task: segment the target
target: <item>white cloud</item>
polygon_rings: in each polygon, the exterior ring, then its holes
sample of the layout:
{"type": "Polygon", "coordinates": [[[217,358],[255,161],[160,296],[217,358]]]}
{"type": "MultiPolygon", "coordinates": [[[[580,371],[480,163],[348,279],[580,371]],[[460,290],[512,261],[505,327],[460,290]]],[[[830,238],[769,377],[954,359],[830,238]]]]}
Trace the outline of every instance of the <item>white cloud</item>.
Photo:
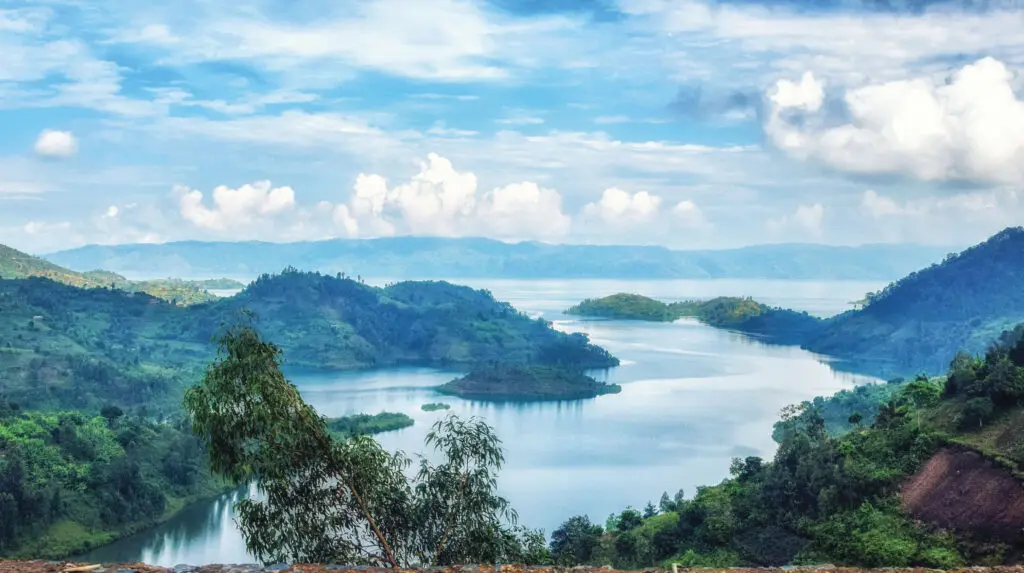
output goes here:
{"type": "Polygon", "coordinates": [[[456,170],[451,161],[432,152],[421,165],[419,172],[407,182],[390,187],[384,177],[374,174],[359,174],[348,201],[333,208],[333,219],[336,226],[350,236],[373,236],[397,234],[455,236],[480,235],[508,239],[523,239],[557,237],[568,233],[572,220],[562,212],[562,198],[555,190],[543,188],[532,182],[515,183],[496,188],[479,195],[476,174],[456,170]]]}
{"type": "Polygon", "coordinates": [[[672,210],[672,214],[685,225],[697,227],[708,225],[703,212],[695,202],[691,200],[684,200],[677,203],[672,210]]]}
{"type": "Polygon", "coordinates": [[[59,158],[66,158],[75,155],[78,149],[77,141],[74,135],[68,131],[50,130],[48,129],[41,132],[34,145],[34,151],[39,155],[44,157],[59,158]]]}
{"type": "Polygon", "coordinates": [[[583,215],[587,217],[595,217],[607,222],[618,223],[624,223],[647,220],[656,215],[662,202],[661,198],[644,191],[632,193],[613,187],[604,190],[599,201],[587,204],[583,209],[583,215]]]}
{"type": "MultiPolygon", "coordinates": [[[[790,82],[780,81],[771,99],[774,104],[766,126],[767,135],[779,147],[798,157],[815,159],[833,168],[856,173],[905,175],[927,181],[973,181],[995,183],[1024,183],[1024,101],[1017,99],[1012,87],[1013,74],[1000,62],[991,58],[985,58],[956,71],[948,82],[930,78],[894,81],[847,90],[844,100],[850,117],[847,123],[827,125],[827,118],[811,117],[812,121],[792,122],[785,117],[787,110],[799,104],[812,113],[821,107],[820,89],[795,90],[790,82]]],[[[808,72],[803,83],[814,84],[813,77],[808,72]]]]}
{"type": "Polygon", "coordinates": [[[295,193],[290,187],[272,187],[270,181],[259,181],[236,189],[220,186],[214,189],[212,209],[203,203],[203,192],[179,186],[175,191],[180,194],[179,207],[181,216],[190,223],[201,228],[220,231],[249,227],[267,218],[271,218],[289,210],[295,205],[295,193]]]}
{"type": "Polygon", "coordinates": [[[111,205],[107,209],[103,217],[108,219],[112,219],[118,217],[120,210],[117,206],[111,205]]]}
{"type": "Polygon", "coordinates": [[[767,221],[766,226],[770,232],[777,236],[790,237],[800,239],[812,238],[817,239],[823,237],[823,229],[822,225],[825,214],[825,207],[820,202],[809,205],[799,205],[792,214],[767,221]]]}

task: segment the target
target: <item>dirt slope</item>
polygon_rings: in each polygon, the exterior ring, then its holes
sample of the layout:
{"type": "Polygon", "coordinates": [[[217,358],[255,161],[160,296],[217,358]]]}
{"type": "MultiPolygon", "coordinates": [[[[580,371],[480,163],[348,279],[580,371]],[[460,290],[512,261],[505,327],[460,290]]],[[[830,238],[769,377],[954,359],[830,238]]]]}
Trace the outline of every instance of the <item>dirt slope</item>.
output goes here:
{"type": "Polygon", "coordinates": [[[926,463],[901,489],[903,510],[915,518],[961,532],[1013,542],[1024,540],[1024,484],[1007,470],[973,451],[959,447],[949,447],[941,450],[926,463]]]}

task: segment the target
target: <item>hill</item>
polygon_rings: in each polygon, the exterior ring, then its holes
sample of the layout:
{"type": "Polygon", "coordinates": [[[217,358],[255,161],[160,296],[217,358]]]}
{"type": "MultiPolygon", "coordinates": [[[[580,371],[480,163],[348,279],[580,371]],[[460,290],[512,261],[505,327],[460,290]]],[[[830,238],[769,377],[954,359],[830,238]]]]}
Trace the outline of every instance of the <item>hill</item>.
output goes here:
{"type": "Polygon", "coordinates": [[[182,308],[145,294],[105,289],[79,289],[41,278],[0,281],[0,393],[25,407],[96,409],[108,403],[130,408],[176,409],[183,386],[197,379],[215,350],[209,339],[224,323],[235,320],[243,307],[257,314],[257,328],[282,348],[291,368],[352,369],[411,364],[464,368],[483,362],[541,363],[567,369],[604,368],[617,365],[618,360],[580,335],[569,335],[553,330],[548,322],[531,319],[487,293],[443,282],[406,282],[379,289],[351,280],[288,269],[279,275],[264,275],[235,296],[182,308]]]}
{"type": "Polygon", "coordinates": [[[886,377],[912,375],[922,371],[932,374],[941,373],[948,364],[949,357],[962,350],[972,353],[982,352],[1001,332],[1024,320],[1024,227],[1005,229],[984,242],[891,284],[880,292],[867,295],[864,308],[844,313],[823,322],[821,330],[802,341],[805,349],[842,359],[841,368],[857,370],[886,377]]]}
{"type": "Polygon", "coordinates": [[[847,247],[801,244],[766,245],[724,250],[681,251],[651,246],[560,245],[531,242],[511,243],[475,238],[396,237],[375,239],[284,243],[246,242],[185,242],[107,246],[93,245],[46,255],[50,261],[75,269],[105,268],[135,276],[221,276],[251,277],[292,265],[306,269],[376,277],[415,278],[736,278],[892,280],[940,259],[949,251],[945,248],[915,245],[870,245],[847,247]]]}
{"type": "MultiPolygon", "coordinates": [[[[109,288],[135,292],[143,292],[174,303],[185,305],[211,301],[217,298],[205,290],[204,281],[185,281],[173,279],[146,281],[131,281],[116,273],[102,270],[93,270],[80,273],[63,268],[43,259],[0,245],[0,280],[34,277],[43,277],[68,285],[85,288],[109,288]]],[[[231,285],[240,284],[235,281],[229,281],[231,285]]],[[[225,288],[235,288],[233,285],[225,288]]]]}

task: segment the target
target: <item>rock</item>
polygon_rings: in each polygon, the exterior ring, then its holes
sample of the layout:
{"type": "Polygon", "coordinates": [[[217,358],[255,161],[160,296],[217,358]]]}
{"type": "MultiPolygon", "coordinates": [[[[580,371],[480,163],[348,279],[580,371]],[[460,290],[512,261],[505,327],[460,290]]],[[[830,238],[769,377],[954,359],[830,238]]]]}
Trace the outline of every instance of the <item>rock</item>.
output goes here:
{"type": "Polygon", "coordinates": [[[185,564],[179,564],[172,567],[173,573],[192,573],[198,569],[197,567],[185,564]]]}
{"type": "Polygon", "coordinates": [[[290,564],[279,563],[281,564],[277,564],[271,565],[266,567],[265,570],[271,572],[278,572],[286,570],[290,568],[290,564]]]}
{"type": "MultiPolygon", "coordinates": [[[[136,573],[138,572],[134,569],[119,569],[115,571],[117,572],[115,573],[136,573]]],[[[98,573],[99,569],[95,571],[98,573]]]]}

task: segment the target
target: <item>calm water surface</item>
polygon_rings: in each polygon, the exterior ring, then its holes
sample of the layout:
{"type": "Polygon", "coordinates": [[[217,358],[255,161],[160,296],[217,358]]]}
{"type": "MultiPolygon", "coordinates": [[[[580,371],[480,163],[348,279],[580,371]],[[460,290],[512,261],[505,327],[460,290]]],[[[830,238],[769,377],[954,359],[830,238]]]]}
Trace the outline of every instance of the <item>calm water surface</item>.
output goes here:
{"type": "MultiPolygon", "coordinates": [[[[326,416],[387,411],[406,413],[416,419],[413,427],[377,436],[385,448],[413,453],[421,451],[425,433],[445,412],[422,412],[420,405],[438,400],[451,404],[453,414],[484,417],[504,440],[507,462],[499,481],[500,492],[511,500],[524,524],[551,531],[572,514],[587,514],[597,522],[629,505],[637,507],[683,488],[690,497],[697,485],[717,483],[728,475],[730,458],[751,455],[770,457],[776,448],[769,435],[779,410],[786,405],[873,379],[832,372],[818,357],[796,348],[766,346],[737,334],[716,330],[688,320],[665,324],[624,321],[579,321],[559,312],[582,298],[603,296],[617,291],[635,292],[666,300],[747,294],[763,302],[827,316],[848,309],[850,302],[883,285],[877,283],[757,281],[560,281],[468,280],[459,282],[491,290],[499,300],[507,300],[521,310],[553,320],[558,329],[584,332],[621,359],[623,365],[607,373],[606,380],[623,385],[622,393],[578,402],[538,404],[489,404],[436,395],[431,388],[450,380],[456,373],[424,369],[391,369],[372,372],[291,377],[307,400],[326,416]]],[[[241,491],[191,507],[163,525],[82,556],[93,562],[140,561],[169,566],[179,563],[252,562],[233,521],[232,504],[249,492],[241,491]]]]}

